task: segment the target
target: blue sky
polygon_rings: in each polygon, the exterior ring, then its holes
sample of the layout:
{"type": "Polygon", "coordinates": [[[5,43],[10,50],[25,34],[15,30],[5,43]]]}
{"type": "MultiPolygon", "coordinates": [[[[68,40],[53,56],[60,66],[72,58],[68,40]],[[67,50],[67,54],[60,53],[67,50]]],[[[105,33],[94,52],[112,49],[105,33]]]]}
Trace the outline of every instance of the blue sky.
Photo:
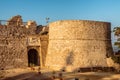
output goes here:
{"type": "MultiPolygon", "coordinates": [[[[93,20],[102,21],[111,22],[112,29],[117,26],[120,26],[120,0],[0,0],[0,19],[4,20],[8,20],[11,17],[17,15],[21,15],[23,19],[24,23],[25,22],[29,20],[35,20],[39,26],[40,24],[45,25],[46,25],[46,21],[45,18],[48,17],[50,18],[50,22],[52,22],[58,20],[78,19],[83,20],[93,20]]],[[[112,33],[112,43],[113,41],[114,43],[115,39],[112,33]]]]}
{"type": "Polygon", "coordinates": [[[46,23],[46,22],[45,18],[48,17],[50,18],[50,22],[57,21],[55,20],[77,19],[88,20],[92,20],[105,21],[110,22],[112,23],[112,27],[119,26],[120,24],[120,0],[0,0],[0,19],[6,20],[10,18],[11,16],[20,15],[22,16],[23,20],[23,21],[34,20],[38,23],[36,24],[41,24],[45,25],[46,23]]]}

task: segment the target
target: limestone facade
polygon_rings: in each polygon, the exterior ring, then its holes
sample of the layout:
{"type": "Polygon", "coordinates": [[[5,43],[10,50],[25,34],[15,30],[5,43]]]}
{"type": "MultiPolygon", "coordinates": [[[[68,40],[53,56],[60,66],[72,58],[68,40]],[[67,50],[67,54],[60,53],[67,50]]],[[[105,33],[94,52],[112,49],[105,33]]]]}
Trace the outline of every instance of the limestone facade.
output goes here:
{"type": "MultiPolygon", "coordinates": [[[[12,17],[10,20],[9,19],[6,25],[0,25],[0,61],[1,63],[0,63],[0,71],[1,69],[12,69],[12,68],[25,68],[25,67],[28,67],[28,66],[30,63],[29,63],[29,59],[28,58],[29,58],[28,53],[31,50],[32,52],[30,54],[32,54],[32,56],[29,57],[32,58],[33,55],[35,58],[33,58],[32,62],[34,62],[34,60],[37,60],[37,66],[43,66],[44,64],[43,63],[46,63],[44,62],[45,60],[44,59],[45,59],[45,57],[42,57],[43,54],[43,56],[46,54],[46,51],[47,51],[47,42],[48,42],[48,35],[42,35],[40,33],[36,33],[37,30],[37,28],[36,28],[37,25],[36,25],[36,23],[33,21],[30,22],[31,21],[27,22],[27,24],[25,25],[23,24],[21,16],[18,15],[18,16],[14,16],[14,17],[12,17]],[[37,57],[34,56],[34,54],[37,54],[37,57]],[[29,26],[29,27],[26,27],[26,26],[29,26]],[[37,53],[34,53],[36,51],[37,53]],[[35,58],[38,58],[38,59],[35,59],[35,58]],[[40,49],[43,49],[43,50],[40,49]],[[43,50],[45,50],[43,51],[43,50]],[[19,24],[19,25],[18,24],[19,24]],[[46,43],[46,44],[45,44],[46,43]],[[33,51],[32,50],[33,50],[33,51]],[[33,53],[32,53],[33,52],[33,53]]],[[[38,28],[39,29],[41,30],[39,32],[41,32],[42,30],[41,28],[43,28],[43,26],[40,27],[40,28],[38,28]]]]}
{"type": "Polygon", "coordinates": [[[49,24],[49,40],[48,51],[46,61],[46,66],[48,66],[50,68],[58,70],[64,69],[68,67],[69,68],[71,68],[71,70],[74,70],[81,67],[95,67],[99,66],[106,67],[107,65],[106,59],[108,54],[112,54],[111,37],[111,32],[110,23],[106,22],[91,21],[83,20],[65,20],[61,21],[57,21],[49,24]]]}
{"type": "Polygon", "coordinates": [[[68,20],[58,21],[50,23],[49,24],[48,26],[37,25],[35,21],[28,21],[25,25],[22,19],[23,18],[19,15],[13,17],[9,20],[8,21],[6,25],[0,25],[0,62],[1,62],[0,66],[0,70],[5,69],[18,68],[22,68],[32,66],[37,66],[51,68],[55,70],[65,69],[70,68],[70,70],[74,70],[80,67],[88,67],[103,66],[107,66],[106,57],[107,59],[106,55],[111,54],[112,54],[111,37],[111,24],[107,22],[90,21],[84,20],[68,20]]]}

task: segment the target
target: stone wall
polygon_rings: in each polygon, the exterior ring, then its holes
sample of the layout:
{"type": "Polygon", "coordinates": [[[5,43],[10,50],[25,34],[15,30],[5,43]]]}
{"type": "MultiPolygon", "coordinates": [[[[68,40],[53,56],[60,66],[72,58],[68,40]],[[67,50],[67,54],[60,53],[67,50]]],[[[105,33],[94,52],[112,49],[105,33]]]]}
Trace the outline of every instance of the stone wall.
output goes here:
{"type": "Polygon", "coordinates": [[[74,70],[80,67],[88,67],[103,66],[107,66],[106,57],[107,54],[112,54],[111,37],[111,27],[110,23],[106,22],[91,21],[77,20],[64,20],[62,21],[57,21],[49,24],[49,39],[48,52],[46,60],[46,66],[50,68],[58,70],[63,69],[68,67],[72,69],[70,70],[74,70]]]}
{"type": "Polygon", "coordinates": [[[40,27],[38,26],[37,28],[37,25],[35,21],[28,21],[27,24],[24,24],[22,21],[22,17],[19,15],[18,15],[13,17],[9,20],[8,20],[6,25],[0,25],[0,63],[1,61],[0,66],[0,70],[3,69],[21,68],[28,67],[28,52],[30,49],[34,49],[38,52],[38,56],[40,56],[40,66],[44,66],[45,62],[45,60],[47,52],[48,39],[48,35],[46,34],[41,35],[41,31],[42,32],[44,33],[46,31],[47,33],[46,29],[48,30],[47,26],[45,29],[42,25],[40,27]],[[43,29],[44,28],[44,32],[43,29]],[[37,31],[39,32],[36,32],[37,31]]]}
{"type": "Polygon", "coordinates": [[[48,46],[48,35],[45,35],[40,37],[41,44],[40,48],[41,46],[41,51],[42,55],[41,53],[42,59],[42,66],[45,67],[46,58],[48,46]]]}
{"type": "Polygon", "coordinates": [[[32,21],[28,21],[27,25],[23,24],[21,17],[21,16],[18,15],[9,20],[7,24],[5,25],[0,25],[0,62],[1,62],[0,66],[0,70],[3,69],[19,68],[28,67],[28,50],[34,48],[39,53],[40,59],[40,64],[41,66],[45,66],[56,70],[65,69],[74,70],[80,67],[87,67],[104,66],[108,66],[106,60],[106,55],[112,54],[111,38],[111,34],[110,23],[106,22],[91,21],[75,20],[71,20],[57,21],[49,24],[49,27],[37,26],[36,22],[32,21]],[[39,44],[36,42],[37,43],[28,44],[28,40],[32,35],[33,41],[35,41],[35,37],[39,44]],[[49,35],[49,40],[48,38],[49,35]]]}
{"type": "Polygon", "coordinates": [[[23,24],[22,17],[19,15],[15,16],[12,17],[12,18],[8,20],[7,25],[11,25],[14,26],[12,25],[17,26],[21,26],[23,24]]]}
{"type": "Polygon", "coordinates": [[[26,32],[22,31],[25,29],[23,27],[11,26],[0,26],[0,60],[1,64],[0,65],[0,69],[8,69],[22,67],[26,67],[27,65],[27,54],[24,53],[27,53],[26,36],[25,38],[26,33],[25,35],[26,32]]]}

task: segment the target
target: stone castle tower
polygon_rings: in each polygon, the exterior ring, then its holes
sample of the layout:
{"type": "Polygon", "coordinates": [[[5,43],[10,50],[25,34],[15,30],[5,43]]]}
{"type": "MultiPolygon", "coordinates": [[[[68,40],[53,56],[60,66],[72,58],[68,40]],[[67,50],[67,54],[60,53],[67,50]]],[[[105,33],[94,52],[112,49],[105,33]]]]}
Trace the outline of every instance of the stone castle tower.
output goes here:
{"type": "Polygon", "coordinates": [[[49,40],[48,51],[46,61],[46,66],[50,66],[49,67],[54,69],[59,70],[63,68],[63,69],[68,67],[72,70],[82,67],[97,67],[99,66],[106,67],[107,65],[106,59],[108,54],[112,54],[111,37],[111,24],[107,22],[90,21],[84,20],[65,20],[61,21],[57,21],[49,24],[49,40]]]}
{"type": "Polygon", "coordinates": [[[29,21],[26,23],[23,22],[21,16],[20,17],[19,15],[14,17],[9,20],[8,21],[6,25],[0,25],[0,60],[1,64],[0,65],[0,69],[22,68],[24,67],[35,66],[45,67],[50,68],[56,70],[60,70],[64,68],[68,68],[68,67],[72,70],[74,70],[81,67],[92,67],[103,66],[107,66],[106,59],[108,54],[112,54],[111,37],[111,24],[107,22],[90,21],[84,20],[65,20],[49,23],[48,27],[46,26],[39,25],[39,26],[34,22],[36,21],[29,21]]]}

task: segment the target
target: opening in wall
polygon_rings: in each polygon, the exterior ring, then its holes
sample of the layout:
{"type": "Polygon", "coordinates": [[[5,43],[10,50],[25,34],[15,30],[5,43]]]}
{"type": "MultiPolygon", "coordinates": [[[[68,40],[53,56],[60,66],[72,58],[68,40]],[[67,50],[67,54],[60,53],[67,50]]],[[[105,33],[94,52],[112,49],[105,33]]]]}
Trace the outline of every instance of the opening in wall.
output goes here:
{"type": "Polygon", "coordinates": [[[40,61],[39,57],[40,58],[38,53],[37,50],[33,49],[30,49],[28,52],[28,65],[29,67],[40,66],[40,62],[39,59],[40,61]]]}

